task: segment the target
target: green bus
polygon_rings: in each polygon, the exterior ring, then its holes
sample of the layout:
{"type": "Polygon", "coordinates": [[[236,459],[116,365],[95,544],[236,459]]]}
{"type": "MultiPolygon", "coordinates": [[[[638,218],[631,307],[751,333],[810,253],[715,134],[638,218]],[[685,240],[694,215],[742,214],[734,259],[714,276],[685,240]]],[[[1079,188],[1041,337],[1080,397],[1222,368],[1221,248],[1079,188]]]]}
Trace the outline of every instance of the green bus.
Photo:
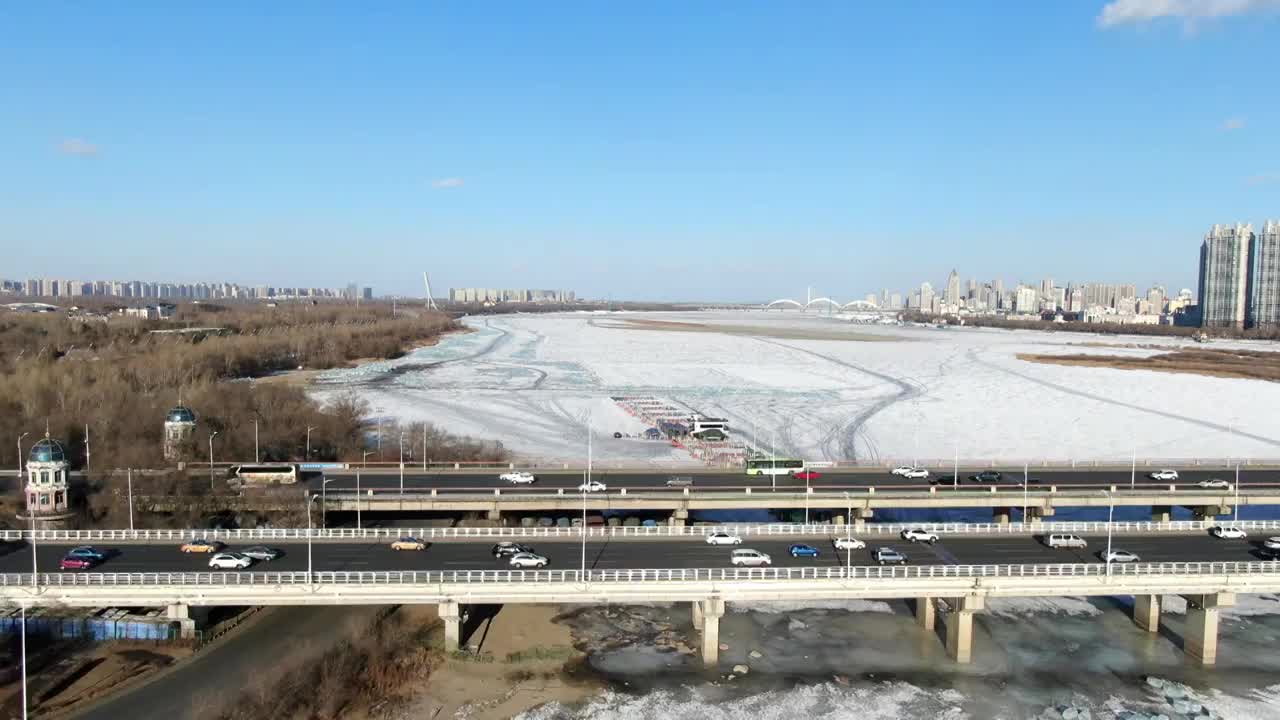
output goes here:
{"type": "Polygon", "coordinates": [[[792,475],[805,469],[805,464],[804,460],[777,458],[754,458],[746,460],[746,474],[750,476],[755,475],[792,475]]]}

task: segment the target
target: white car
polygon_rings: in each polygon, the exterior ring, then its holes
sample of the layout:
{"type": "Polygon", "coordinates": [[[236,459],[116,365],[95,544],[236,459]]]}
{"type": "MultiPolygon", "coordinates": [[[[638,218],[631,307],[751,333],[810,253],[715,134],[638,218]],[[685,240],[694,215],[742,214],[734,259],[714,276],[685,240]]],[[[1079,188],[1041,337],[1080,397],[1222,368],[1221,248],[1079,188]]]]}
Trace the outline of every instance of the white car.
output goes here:
{"type": "Polygon", "coordinates": [[[594,480],[589,482],[585,482],[579,485],[577,489],[580,492],[602,492],[606,490],[606,484],[594,480]]]}
{"type": "Polygon", "coordinates": [[[900,534],[902,539],[906,540],[913,543],[918,542],[925,542],[931,544],[938,542],[939,536],[935,533],[921,529],[913,528],[903,530],[900,534]]]}
{"type": "Polygon", "coordinates": [[[706,543],[710,545],[739,545],[743,542],[742,537],[725,532],[714,532],[706,536],[706,543]]]}
{"type": "Polygon", "coordinates": [[[1140,560],[1139,556],[1127,550],[1114,550],[1102,554],[1103,561],[1109,563],[1123,563],[1136,562],[1140,560]]]}
{"type": "Polygon", "coordinates": [[[531,473],[523,471],[517,471],[500,474],[499,479],[514,484],[531,484],[535,482],[537,478],[531,473]]]}
{"type": "Polygon", "coordinates": [[[895,468],[891,472],[891,474],[897,476],[905,476],[909,472],[915,470],[915,468],[910,466],[900,466],[895,468]]]}
{"type": "Polygon", "coordinates": [[[1179,477],[1177,470],[1163,469],[1149,473],[1149,478],[1160,481],[1177,481],[1179,477]]]}
{"type": "Polygon", "coordinates": [[[752,549],[740,549],[732,551],[730,562],[736,567],[749,566],[767,566],[771,565],[771,556],[752,549]]]}
{"type": "Polygon", "coordinates": [[[1237,527],[1227,526],[1216,526],[1210,531],[1212,535],[1220,539],[1242,539],[1247,538],[1247,533],[1243,530],[1237,527]]]}
{"type": "Polygon", "coordinates": [[[209,558],[208,567],[216,569],[244,569],[249,567],[253,563],[253,559],[241,553],[218,553],[209,558]]]}
{"type": "Polygon", "coordinates": [[[1280,537],[1271,537],[1266,539],[1263,543],[1263,547],[1269,549],[1276,550],[1280,550],[1280,537]]]}
{"type": "Polygon", "coordinates": [[[866,543],[858,539],[850,537],[843,537],[833,539],[833,544],[836,550],[840,551],[844,551],[865,549],[866,543]]]}
{"type": "Polygon", "coordinates": [[[1216,478],[1198,481],[1197,486],[1206,489],[1226,489],[1230,488],[1230,483],[1224,479],[1216,478]]]}
{"type": "Polygon", "coordinates": [[[510,567],[525,568],[544,568],[549,563],[546,557],[530,552],[519,552],[511,556],[509,563],[510,567]]]}
{"type": "Polygon", "coordinates": [[[929,472],[927,469],[919,468],[910,468],[901,476],[910,479],[925,479],[929,477],[929,472]]]}
{"type": "Polygon", "coordinates": [[[1050,549],[1061,548],[1087,548],[1087,541],[1081,537],[1073,534],[1060,533],[1058,534],[1052,534],[1045,538],[1045,543],[1050,549]]]}

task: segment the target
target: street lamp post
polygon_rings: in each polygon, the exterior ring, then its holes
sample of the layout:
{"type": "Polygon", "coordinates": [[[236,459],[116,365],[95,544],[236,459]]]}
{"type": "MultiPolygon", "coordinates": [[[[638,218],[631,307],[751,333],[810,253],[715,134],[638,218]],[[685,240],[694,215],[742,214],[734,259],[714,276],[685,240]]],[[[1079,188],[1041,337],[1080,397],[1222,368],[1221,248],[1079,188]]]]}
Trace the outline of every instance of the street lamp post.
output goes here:
{"type": "Polygon", "coordinates": [[[128,503],[129,527],[132,532],[134,529],[134,510],[132,498],[132,484],[131,482],[132,472],[130,467],[127,471],[127,491],[128,503]]]}
{"type": "Polygon", "coordinates": [[[1109,491],[1105,491],[1109,501],[1109,507],[1107,533],[1106,568],[1107,576],[1111,575],[1111,569],[1112,559],[1111,555],[1112,549],[1112,534],[1114,503],[1114,495],[1109,491]]]}
{"type": "Polygon", "coordinates": [[[21,646],[22,682],[22,716],[23,720],[27,720],[28,716],[27,666],[26,661],[26,611],[26,607],[24,603],[21,607],[21,638],[20,642],[21,646]]]}
{"type": "Polygon", "coordinates": [[[400,455],[399,468],[400,494],[403,495],[404,491],[404,442],[405,436],[403,432],[401,432],[399,440],[399,447],[400,455]]]}
{"type": "Polygon", "coordinates": [[[307,570],[308,584],[314,583],[313,576],[312,545],[312,534],[313,529],[311,519],[311,504],[321,495],[310,494],[307,500],[306,506],[307,524],[307,570]]]}
{"type": "Polygon", "coordinates": [[[255,417],[254,422],[255,455],[255,463],[260,463],[259,440],[259,420],[255,417]]]}
{"type": "Polygon", "coordinates": [[[322,503],[321,518],[321,524],[323,529],[327,529],[327,484],[336,480],[336,478],[323,478],[322,482],[321,505],[322,503]]]}
{"type": "Polygon", "coordinates": [[[1235,480],[1233,488],[1234,494],[1234,499],[1233,503],[1234,509],[1234,514],[1233,523],[1238,525],[1239,521],[1239,486],[1240,482],[1239,467],[1238,462],[1235,467],[1235,480]]]}
{"type": "Polygon", "coordinates": [[[218,436],[218,430],[214,430],[214,432],[209,433],[209,489],[214,489],[214,438],[218,436]]]}
{"type": "Polygon", "coordinates": [[[85,447],[85,471],[87,476],[91,471],[91,462],[90,441],[89,426],[86,422],[85,427],[84,445],[85,447]]]}
{"type": "Polygon", "coordinates": [[[1130,488],[1131,490],[1135,489],[1136,479],[1136,445],[1133,449],[1131,460],[1131,484],[1130,488]]]}
{"type": "Polygon", "coordinates": [[[31,433],[27,432],[24,432],[17,438],[17,477],[19,488],[21,488],[22,474],[23,463],[21,459],[22,455],[22,440],[31,433]]]}
{"type": "MultiPolygon", "coordinates": [[[[846,526],[850,529],[845,532],[846,538],[852,538],[851,527],[852,529],[852,502],[849,492],[843,492],[847,505],[846,526]]],[[[851,568],[852,542],[847,544],[846,578],[851,577],[851,568]]]]}
{"type": "Polygon", "coordinates": [[[587,436],[588,458],[586,473],[586,481],[581,492],[582,500],[581,553],[581,573],[580,578],[583,582],[587,581],[586,569],[587,495],[591,483],[593,454],[592,449],[592,430],[590,420],[587,424],[587,436]]]}
{"type": "Polygon", "coordinates": [[[306,440],[305,449],[304,460],[310,462],[310,439],[311,431],[316,428],[313,426],[306,426],[306,440]]]}
{"type": "MultiPolygon", "coordinates": [[[[356,499],[357,521],[357,528],[361,530],[362,526],[361,509],[362,504],[361,491],[361,476],[360,469],[357,467],[356,480],[356,499]]],[[[368,454],[372,454],[377,451],[365,451],[362,457],[362,466],[366,463],[368,454]]]]}
{"type": "Polygon", "coordinates": [[[776,492],[776,480],[777,476],[776,469],[777,456],[776,433],[776,426],[771,428],[771,490],[776,492]]]}
{"type": "Polygon", "coordinates": [[[955,451],[953,469],[953,487],[958,487],[958,464],[959,444],[957,439],[955,443],[955,451]]]}

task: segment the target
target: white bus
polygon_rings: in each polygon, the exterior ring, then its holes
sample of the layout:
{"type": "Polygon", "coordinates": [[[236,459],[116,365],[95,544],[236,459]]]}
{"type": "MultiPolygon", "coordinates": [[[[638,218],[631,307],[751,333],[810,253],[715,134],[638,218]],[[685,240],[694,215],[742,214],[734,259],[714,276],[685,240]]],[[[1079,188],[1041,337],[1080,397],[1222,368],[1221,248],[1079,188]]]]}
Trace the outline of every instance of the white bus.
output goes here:
{"type": "Polygon", "coordinates": [[[282,464],[261,464],[233,466],[229,471],[233,480],[245,484],[292,484],[297,482],[298,477],[297,466],[290,464],[280,463],[282,464]]]}
{"type": "Polygon", "coordinates": [[[729,423],[727,419],[723,418],[715,418],[698,415],[694,415],[688,419],[690,433],[695,435],[706,430],[717,430],[727,435],[729,431],[729,423]]]}
{"type": "Polygon", "coordinates": [[[776,458],[755,458],[746,460],[746,475],[792,475],[805,469],[805,464],[804,460],[776,458]]]}

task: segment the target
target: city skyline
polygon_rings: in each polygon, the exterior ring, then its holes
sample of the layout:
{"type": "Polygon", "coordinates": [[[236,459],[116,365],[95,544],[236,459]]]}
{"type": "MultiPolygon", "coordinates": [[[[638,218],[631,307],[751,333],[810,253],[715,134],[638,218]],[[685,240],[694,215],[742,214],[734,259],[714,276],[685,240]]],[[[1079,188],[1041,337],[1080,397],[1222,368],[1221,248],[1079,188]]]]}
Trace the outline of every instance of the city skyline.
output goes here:
{"type": "Polygon", "coordinates": [[[958,262],[1006,276],[1088,277],[1123,283],[1125,272],[1193,288],[1197,270],[1174,252],[1206,218],[1274,215],[1280,151],[1280,101],[1262,91],[1272,80],[1255,53],[1280,38],[1280,18],[1246,2],[1214,17],[1196,17],[1187,3],[1164,3],[1160,12],[1137,12],[1132,1],[1079,3],[1013,4],[988,14],[945,2],[927,7],[827,3],[799,9],[757,3],[733,13],[660,1],[618,16],[614,8],[406,6],[375,15],[348,8],[315,9],[286,3],[270,13],[228,8],[84,8],[72,19],[44,5],[16,8],[5,16],[13,41],[0,48],[0,63],[16,69],[6,97],[18,111],[0,116],[0,147],[8,171],[0,182],[0,234],[12,248],[47,248],[24,256],[26,275],[58,277],[213,274],[255,285],[277,282],[282,270],[315,286],[341,286],[351,275],[394,294],[420,295],[419,276],[401,267],[428,268],[441,285],[576,287],[584,296],[666,300],[757,299],[800,287],[903,288],[926,276],[939,284],[958,262]],[[225,53],[224,37],[237,37],[237,52],[225,53]]]}

